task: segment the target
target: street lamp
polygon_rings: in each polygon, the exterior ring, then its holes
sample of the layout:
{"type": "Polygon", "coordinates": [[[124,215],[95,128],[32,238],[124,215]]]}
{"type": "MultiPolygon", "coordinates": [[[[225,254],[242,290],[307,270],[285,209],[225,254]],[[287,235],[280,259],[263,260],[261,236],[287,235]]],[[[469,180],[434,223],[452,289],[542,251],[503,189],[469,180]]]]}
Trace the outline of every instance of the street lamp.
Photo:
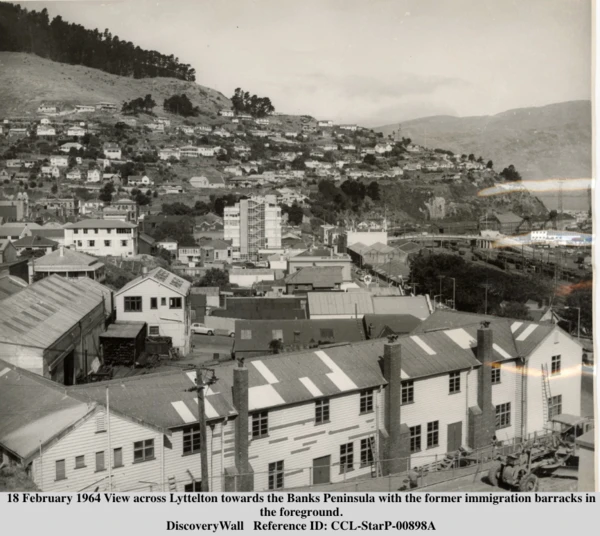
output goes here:
{"type": "Polygon", "coordinates": [[[439,278],[440,282],[440,297],[443,293],[442,288],[442,282],[445,277],[444,275],[438,275],[437,277],[439,278]]]}

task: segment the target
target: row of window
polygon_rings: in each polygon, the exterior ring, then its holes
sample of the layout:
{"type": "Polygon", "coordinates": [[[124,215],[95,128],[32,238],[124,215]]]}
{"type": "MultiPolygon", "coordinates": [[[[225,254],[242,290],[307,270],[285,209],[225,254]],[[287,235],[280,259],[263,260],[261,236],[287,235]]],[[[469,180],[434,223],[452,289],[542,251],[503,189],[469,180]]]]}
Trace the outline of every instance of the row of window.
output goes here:
{"type": "MultiPolygon", "coordinates": [[[[142,296],[126,296],[124,299],[124,312],[142,312],[143,309],[142,304],[142,296]]],[[[169,297],[169,309],[181,309],[182,307],[183,301],[181,297],[169,297]]],[[[150,309],[158,309],[158,297],[150,297],[150,309]]],[[[161,297],[161,306],[166,306],[167,297],[161,297]]]]}
{"type": "MultiPolygon", "coordinates": [[[[252,438],[257,439],[268,435],[268,411],[263,411],[252,414],[252,438]]],[[[330,418],[330,399],[320,399],[315,402],[315,424],[321,424],[329,422],[330,418]]],[[[359,413],[362,414],[373,412],[374,404],[373,396],[374,396],[373,390],[365,390],[360,392],[359,413]]]]}
{"type": "MultiPolygon", "coordinates": [[[[116,234],[131,234],[132,230],[133,229],[127,228],[117,228],[116,230],[116,234]]],[[[106,228],[102,230],[108,234],[112,234],[112,229],[108,228],[106,228]]],[[[82,229],[83,234],[88,234],[88,231],[93,231],[90,229],[82,229]]],[[[79,229],[73,229],[73,233],[75,234],[79,234],[79,229]]],[[[99,234],[99,229],[93,229],[94,233],[95,234],[99,234]]]]}
{"type": "MultiPolygon", "coordinates": [[[[285,478],[284,461],[282,460],[268,464],[268,486],[269,490],[276,490],[285,488],[285,478]]],[[[354,442],[344,444],[340,445],[339,458],[340,475],[346,473],[353,471],[355,467],[354,456],[354,442]]],[[[368,437],[360,440],[360,468],[371,466],[374,461],[374,453],[375,445],[373,437],[368,437]]]]}
{"type": "MultiPolygon", "coordinates": [[[[426,448],[434,448],[439,446],[439,421],[433,421],[426,424],[426,448]]],[[[411,453],[419,452],[422,448],[422,428],[420,424],[409,428],[410,434],[410,449],[411,453]]]]}
{"type": "MultiPolygon", "coordinates": [[[[154,449],[154,440],[151,439],[134,442],[133,449],[133,459],[135,463],[152,460],[155,458],[154,449]]],[[[60,460],[56,460],[55,465],[56,480],[63,480],[67,479],[67,471],[66,458],[60,460]]],[[[95,471],[98,472],[106,470],[105,455],[106,451],[102,450],[95,453],[95,471]]],[[[113,449],[112,458],[112,467],[115,468],[123,467],[123,449],[120,447],[113,449]]],[[[74,466],[74,470],[87,468],[85,455],[80,455],[75,457],[74,466]]]]}
{"type": "MultiPolygon", "coordinates": [[[[121,240],[116,242],[120,243],[121,248],[122,247],[127,247],[128,243],[128,240],[121,240]]],[[[94,240],[91,240],[87,241],[87,247],[95,247],[96,241],[94,240]]],[[[111,247],[112,245],[112,241],[110,240],[105,240],[103,241],[104,247],[111,247]]],[[[83,246],[83,241],[79,240],[78,239],[77,244],[78,248],[83,246]]]]}

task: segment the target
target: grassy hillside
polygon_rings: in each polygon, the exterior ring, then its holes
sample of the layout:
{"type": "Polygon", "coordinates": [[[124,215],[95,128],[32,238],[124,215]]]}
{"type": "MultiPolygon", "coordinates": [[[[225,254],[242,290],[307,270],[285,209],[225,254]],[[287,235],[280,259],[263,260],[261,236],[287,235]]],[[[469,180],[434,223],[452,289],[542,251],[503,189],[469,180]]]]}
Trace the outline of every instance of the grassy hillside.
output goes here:
{"type": "Polygon", "coordinates": [[[220,109],[230,107],[230,101],[218,91],[190,82],[169,78],[156,78],[136,79],[112,75],[96,69],[54,62],[31,54],[11,52],[0,52],[0,116],[25,114],[35,112],[41,103],[59,103],[63,105],[86,104],[94,104],[102,101],[113,102],[120,105],[125,101],[151,94],[161,110],[164,99],[176,94],[186,93],[194,105],[198,105],[203,113],[213,115],[220,109]]]}
{"type": "MultiPolygon", "coordinates": [[[[492,116],[463,117],[437,116],[413,120],[401,123],[402,136],[411,138],[415,143],[448,149],[458,153],[471,153],[493,159],[497,171],[513,163],[525,179],[566,178],[590,178],[592,171],[591,145],[592,141],[591,106],[590,101],[574,101],[533,108],[515,109],[492,116]]],[[[398,124],[379,127],[374,129],[387,135],[398,129],[398,124]]],[[[555,195],[543,197],[544,202],[552,208],[555,195]]],[[[578,195],[579,200],[585,204],[585,196],[578,195]]],[[[569,209],[567,198],[564,206],[569,209]]],[[[570,203],[578,201],[574,196],[570,203]]]]}

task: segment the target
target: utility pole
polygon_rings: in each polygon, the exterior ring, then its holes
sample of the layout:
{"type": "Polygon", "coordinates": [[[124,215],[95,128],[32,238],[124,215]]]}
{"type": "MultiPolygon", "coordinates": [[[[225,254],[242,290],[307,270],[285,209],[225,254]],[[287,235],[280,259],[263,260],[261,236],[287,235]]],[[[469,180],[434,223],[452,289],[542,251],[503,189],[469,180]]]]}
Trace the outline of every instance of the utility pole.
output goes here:
{"type": "Polygon", "coordinates": [[[456,279],[453,277],[449,279],[452,279],[453,283],[453,297],[452,302],[453,306],[453,310],[456,310],[456,305],[455,301],[456,297],[456,279]]]}
{"type": "Polygon", "coordinates": [[[201,492],[209,492],[208,449],[206,435],[205,395],[204,388],[213,384],[218,380],[213,369],[202,368],[198,367],[196,369],[196,378],[195,380],[196,386],[186,390],[197,392],[198,410],[198,420],[200,439],[201,473],[201,492]],[[209,378],[205,380],[203,376],[203,372],[211,373],[209,378]]]}
{"type": "Polygon", "coordinates": [[[442,289],[442,280],[446,277],[443,275],[438,275],[437,277],[439,278],[440,282],[440,289],[439,287],[440,293],[439,292],[440,297],[440,302],[441,304],[443,294],[442,289]]]}

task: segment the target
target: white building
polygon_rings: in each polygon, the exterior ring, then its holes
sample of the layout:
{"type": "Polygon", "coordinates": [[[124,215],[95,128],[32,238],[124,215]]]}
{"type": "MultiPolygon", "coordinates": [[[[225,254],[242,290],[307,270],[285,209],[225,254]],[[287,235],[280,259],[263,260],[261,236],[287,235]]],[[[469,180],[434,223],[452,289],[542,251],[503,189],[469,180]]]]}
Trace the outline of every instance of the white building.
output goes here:
{"type": "Polygon", "coordinates": [[[64,167],[68,167],[68,157],[66,156],[51,156],[50,159],[50,166],[64,167]]]}
{"type": "Polygon", "coordinates": [[[96,110],[95,106],[91,105],[75,105],[75,109],[77,113],[91,113],[96,111],[96,110]]]}
{"type": "Polygon", "coordinates": [[[281,249],[281,208],[275,204],[269,202],[263,198],[253,198],[241,200],[232,207],[224,207],[224,240],[232,242],[234,259],[256,259],[259,249],[281,249]]]}
{"type": "Polygon", "coordinates": [[[96,168],[92,169],[87,170],[87,182],[92,182],[96,183],[101,181],[103,174],[101,170],[96,168]]]}
{"type": "Polygon", "coordinates": [[[162,268],[158,267],[135,279],[115,293],[117,321],[139,321],[148,323],[148,336],[171,337],[173,346],[179,350],[183,355],[187,355],[190,350],[191,330],[191,308],[190,295],[191,283],[162,268]]]}
{"type": "Polygon", "coordinates": [[[179,148],[165,148],[163,149],[159,149],[158,153],[159,159],[164,160],[168,160],[172,158],[177,159],[175,160],[180,160],[181,156],[181,152],[179,148]]]}
{"type": "Polygon", "coordinates": [[[233,110],[229,110],[223,109],[221,110],[219,110],[218,114],[223,117],[234,117],[234,115],[235,115],[233,110]]]}
{"type": "Polygon", "coordinates": [[[136,255],[138,251],[138,232],[137,225],[118,220],[91,219],[65,225],[65,246],[96,256],[108,256],[123,257],[136,255]]]}
{"type": "Polygon", "coordinates": [[[55,128],[47,125],[38,125],[37,128],[36,132],[38,136],[45,137],[52,137],[56,136],[56,132],[55,128]]]}
{"type": "Polygon", "coordinates": [[[72,126],[67,130],[67,134],[68,136],[79,137],[83,137],[86,133],[86,129],[83,128],[78,126],[72,126]]]}
{"type": "Polygon", "coordinates": [[[109,159],[121,160],[122,152],[118,145],[114,144],[106,144],[103,150],[104,156],[109,159]]]}

